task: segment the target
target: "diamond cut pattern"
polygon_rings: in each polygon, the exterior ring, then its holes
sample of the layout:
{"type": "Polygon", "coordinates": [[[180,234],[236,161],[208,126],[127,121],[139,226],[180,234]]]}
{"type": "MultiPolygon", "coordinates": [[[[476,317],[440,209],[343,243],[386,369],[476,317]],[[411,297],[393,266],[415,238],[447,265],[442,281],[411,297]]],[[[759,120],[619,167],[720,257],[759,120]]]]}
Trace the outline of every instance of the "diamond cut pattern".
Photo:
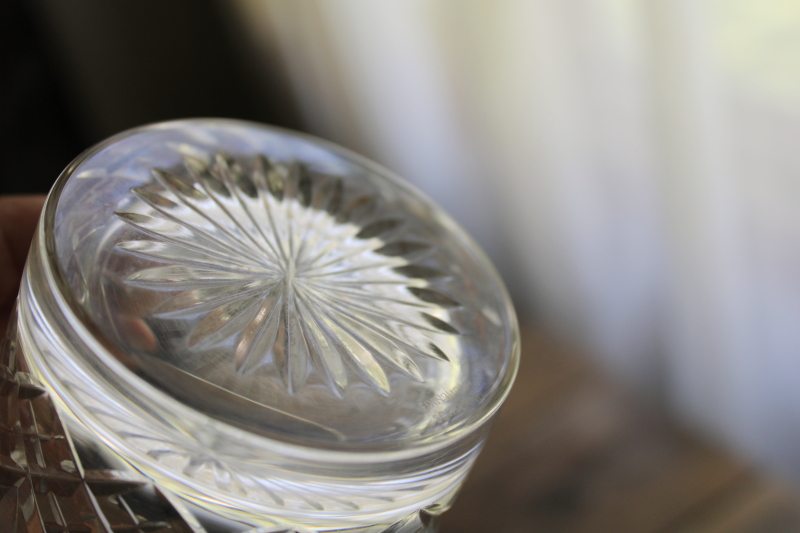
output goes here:
{"type": "Polygon", "coordinates": [[[202,529],[193,528],[172,507],[167,499],[144,478],[136,474],[110,469],[84,469],[71,441],[50,398],[28,373],[26,363],[15,342],[13,329],[0,347],[0,531],[11,533],[202,533],[202,529]],[[158,505],[141,507],[130,494],[150,486],[158,505]]]}

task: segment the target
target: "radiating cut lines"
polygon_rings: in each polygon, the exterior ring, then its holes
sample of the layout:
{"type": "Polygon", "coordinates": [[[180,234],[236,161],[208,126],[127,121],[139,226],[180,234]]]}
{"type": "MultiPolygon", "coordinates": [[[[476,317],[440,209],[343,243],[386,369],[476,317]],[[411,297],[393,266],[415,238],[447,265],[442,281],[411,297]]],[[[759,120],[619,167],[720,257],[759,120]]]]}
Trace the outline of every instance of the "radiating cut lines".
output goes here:
{"type": "Polygon", "coordinates": [[[127,283],[153,291],[170,291],[170,295],[153,310],[153,317],[193,319],[197,321],[186,340],[189,350],[203,350],[235,337],[232,362],[238,375],[248,375],[270,364],[280,374],[290,394],[299,390],[316,367],[335,393],[341,396],[355,375],[384,394],[391,392],[387,369],[393,369],[413,379],[424,380],[415,357],[449,360],[436,340],[459,332],[448,320],[451,311],[461,306],[452,296],[430,287],[430,280],[446,279],[448,274],[438,268],[413,262],[433,249],[429,244],[408,234],[404,218],[380,215],[376,197],[364,194],[351,200],[341,178],[314,174],[302,164],[274,162],[259,154],[248,172],[232,156],[217,154],[209,162],[186,156],[183,170],[152,169],[153,182],[130,191],[147,206],[144,213],[120,212],[116,216],[143,234],[143,239],[120,242],[119,249],[158,264],[128,275],[127,283]]]}

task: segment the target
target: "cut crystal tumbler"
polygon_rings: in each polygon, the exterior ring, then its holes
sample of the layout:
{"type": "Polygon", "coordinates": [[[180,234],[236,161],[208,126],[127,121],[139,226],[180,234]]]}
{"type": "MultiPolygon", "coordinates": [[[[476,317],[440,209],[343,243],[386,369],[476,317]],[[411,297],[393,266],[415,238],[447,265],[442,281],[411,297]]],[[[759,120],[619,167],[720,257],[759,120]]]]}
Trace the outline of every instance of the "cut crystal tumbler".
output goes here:
{"type": "Polygon", "coordinates": [[[189,120],[152,125],[122,133],[88,150],[65,170],[50,194],[31,248],[14,317],[2,347],[0,391],[0,529],[4,532],[151,532],[302,531],[405,532],[434,530],[436,516],[448,508],[487,436],[491,421],[509,391],[518,363],[518,334],[515,316],[502,282],[473,240],[430,200],[386,170],[337,146],[303,135],[259,125],[227,120],[189,120]]]}

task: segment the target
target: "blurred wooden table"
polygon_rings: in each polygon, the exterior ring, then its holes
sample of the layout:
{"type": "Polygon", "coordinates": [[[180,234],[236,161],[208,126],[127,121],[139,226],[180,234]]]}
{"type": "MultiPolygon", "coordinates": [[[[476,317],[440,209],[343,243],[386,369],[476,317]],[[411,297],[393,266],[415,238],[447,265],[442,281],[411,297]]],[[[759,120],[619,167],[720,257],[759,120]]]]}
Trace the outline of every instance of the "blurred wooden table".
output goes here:
{"type": "Polygon", "coordinates": [[[443,515],[441,533],[727,533],[800,533],[800,499],[786,488],[762,478],[727,453],[671,425],[621,393],[581,358],[571,355],[531,327],[523,333],[523,355],[518,379],[487,443],[453,508],[443,515]]]}

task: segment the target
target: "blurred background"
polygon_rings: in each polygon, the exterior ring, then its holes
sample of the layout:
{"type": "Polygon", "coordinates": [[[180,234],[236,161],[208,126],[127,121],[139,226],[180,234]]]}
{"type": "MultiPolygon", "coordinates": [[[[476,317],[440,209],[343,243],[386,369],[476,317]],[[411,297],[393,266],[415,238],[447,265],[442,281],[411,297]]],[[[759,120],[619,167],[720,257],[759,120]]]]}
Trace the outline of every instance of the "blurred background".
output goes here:
{"type": "Polygon", "coordinates": [[[649,403],[770,471],[800,482],[800,3],[795,0],[326,0],[116,0],[8,0],[0,5],[0,193],[46,192],[63,167],[81,151],[109,135],[143,123],[190,116],[238,117],[307,131],[368,155],[413,182],[454,215],[489,253],[509,285],[520,314],[592,355],[607,372],[649,403]]]}

